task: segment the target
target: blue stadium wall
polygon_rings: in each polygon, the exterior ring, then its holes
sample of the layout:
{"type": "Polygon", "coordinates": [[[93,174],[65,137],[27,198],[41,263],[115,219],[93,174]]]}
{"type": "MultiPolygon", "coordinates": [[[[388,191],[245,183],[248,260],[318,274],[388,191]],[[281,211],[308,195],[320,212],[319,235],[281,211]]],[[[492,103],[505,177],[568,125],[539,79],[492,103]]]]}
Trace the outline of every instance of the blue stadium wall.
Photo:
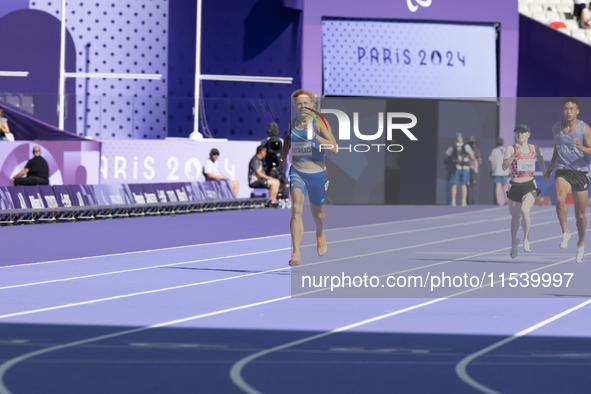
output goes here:
{"type": "MultiPolygon", "coordinates": [[[[186,137],[193,131],[194,81],[196,22],[196,0],[109,1],[80,0],[67,2],[67,37],[66,72],[135,73],[162,74],[162,80],[68,79],[67,85],[66,130],[99,139],[161,139],[167,137],[186,137]]],[[[289,99],[291,92],[301,87],[301,2],[281,0],[257,0],[225,1],[205,0],[203,4],[202,47],[201,73],[293,77],[293,85],[205,81],[203,86],[208,123],[214,137],[249,140],[261,139],[267,126],[272,120],[286,126],[290,114],[289,99]]],[[[61,16],[61,1],[3,0],[0,10],[0,33],[5,51],[12,55],[0,57],[0,71],[30,71],[28,78],[2,78],[2,94],[18,101],[19,94],[34,96],[34,117],[57,127],[57,104],[59,61],[59,31],[61,16]]]]}
{"type": "Polygon", "coordinates": [[[519,15],[519,57],[518,80],[518,97],[562,97],[568,95],[583,97],[590,96],[591,90],[591,79],[589,75],[591,64],[591,46],[586,44],[530,18],[519,15]]]}
{"type": "MultiPolygon", "coordinates": [[[[219,2],[210,0],[203,2],[201,74],[217,74],[286,77],[294,77],[292,85],[282,84],[203,81],[203,94],[208,125],[214,137],[245,140],[260,140],[265,134],[267,125],[275,120],[284,134],[291,110],[289,98],[292,92],[301,87],[301,10],[285,6],[283,0],[248,0],[219,2]]],[[[193,131],[192,100],[194,93],[196,10],[195,0],[170,0],[169,9],[169,111],[168,124],[170,137],[186,137],[193,131]]]]}

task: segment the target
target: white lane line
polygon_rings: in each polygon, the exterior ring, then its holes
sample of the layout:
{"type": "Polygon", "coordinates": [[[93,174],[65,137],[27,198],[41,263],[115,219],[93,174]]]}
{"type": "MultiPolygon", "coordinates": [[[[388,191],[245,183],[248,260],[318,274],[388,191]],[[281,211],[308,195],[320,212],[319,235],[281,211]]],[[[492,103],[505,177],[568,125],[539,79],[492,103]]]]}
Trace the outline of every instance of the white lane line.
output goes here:
{"type": "MultiPolygon", "coordinates": [[[[251,386],[242,378],[242,371],[245,365],[254,360],[268,354],[334,334],[387,318],[399,314],[416,309],[464,294],[480,290],[487,287],[491,286],[491,283],[481,287],[469,289],[427,302],[400,310],[385,314],[356,323],[302,339],[261,351],[246,357],[240,360],[233,365],[230,371],[230,377],[237,387],[249,394],[263,394],[251,386]]],[[[572,260],[575,258],[571,258],[551,264],[547,266],[536,268],[524,273],[529,273],[549,268],[572,260]]],[[[499,250],[487,252],[481,254],[493,253],[499,250]]],[[[496,284],[502,282],[500,279],[493,283],[496,284]]],[[[536,241],[537,242],[547,241],[547,239],[536,241]]],[[[468,258],[475,257],[479,255],[465,257],[468,258]]],[[[591,300],[585,302],[585,304],[591,303],[591,300]]],[[[553,316],[554,320],[559,317],[553,316]]],[[[391,273],[383,276],[392,275],[391,273]]],[[[504,248],[505,250],[510,248],[504,248]]],[[[316,291],[322,291],[322,289],[316,291]]],[[[497,394],[501,393],[493,392],[497,394]]]]}
{"type": "Polygon", "coordinates": [[[288,246],[287,248],[283,248],[263,251],[248,253],[225,256],[202,259],[176,263],[165,264],[153,266],[130,269],[85,275],[81,276],[58,279],[36,282],[5,286],[0,288],[2,290],[24,287],[46,284],[77,280],[104,276],[152,269],[196,263],[211,261],[250,256],[278,252],[292,249],[288,246]]]}
{"type": "MultiPolygon", "coordinates": [[[[0,287],[0,290],[3,290],[38,285],[76,280],[125,273],[145,270],[165,267],[182,265],[209,261],[220,260],[228,258],[242,257],[274,252],[288,250],[292,248],[282,248],[266,251],[254,252],[243,254],[210,258],[174,263],[122,270],[65,278],[13,285],[0,287]]],[[[490,222],[496,220],[503,220],[507,218],[503,217],[498,219],[463,223],[419,229],[395,232],[393,233],[383,234],[328,242],[329,245],[338,243],[377,238],[396,235],[407,234],[416,232],[427,231],[459,226],[463,226],[485,222],[490,222]]],[[[316,247],[316,244],[304,245],[301,247],[316,247]]]]}
{"type": "MultiPolygon", "coordinates": [[[[140,292],[85,301],[74,303],[19,312],[9,313],[11,314],[0,315],[0,319],[13,317],[55,310],[84,305],[124,298],[167,291],[213,283],[257,275],[267,274],[268,273],[292,269],[288,265],[287,267],[246,274],[219,279],[176,286],[140,292]]],[[[492,234],[502,232],[508,231],[504,229],[495,231],[470,235],[420,244],[380,251],[334,259],[308,264],[302,264],[302,267],[327,263],[331,262],[371,256],[419,247],[435,244],[492,234]]],[[[399,272],[406,272],[456,261],[455,259],[447,261],[414,268],[399,272]]],[[[540,226],[556,222],[554,221],[549,221],[534,225],[530,227],[540,226]]],[[[543,241],[543,240],[529,242],[532,244],[543,241]]],[[[488,253],[484,252],[473,256],[479,256],[488,253]]],[[[497,252],[506,248],[502,248],[494,251],[497,252]]],[[[555,238],[557,237],[550,237],[545,240],[555,238]]]]}
{"type": "Polygon", "coordinates": [[[129,334],[136,333],[156,328],[164,327],[201,318],[232,312],[238,310],[254,307],[284,300],[291,298],[291,296],[287,296],[269,300],[231,308],[189,317],[139,328],[114,333],[101,336],[54,346],[25,354],[11,359],[0,365],[0,394],[13,394],[4,383],[4,376],[7,370],[19,363],[33,357],[54,351],[102,340],[129,334]]]}
{"type": "Polygon", "coordinates": [[[541,322],[523,330],[512,336],[508,337],[466,357],[457,364],[455,370],[459,378],[467,384],[476,389],[484,393],[491,394],[499,394],[501,393],[481,384],[468,375],[466,369],[469,363],[475,359],[487,353],[504,345],[530,333],[581,308],[587,305],[591,304],[591,299],[577,305],[541,322]]]}
{"type": "MultiPolygon", "coordinates": [[[[240,360],[233,365],[230,371],[230,377],[234,384],[243,391],[250,394],[263,394],[249,385],[242,377],[242,370],[245,365],[254,360],[268,354],[305,343],[331,335],[364,325],[406,312],[411,311],[429,305],[434,304],[447,299],[446,297],[433,300],[382,315],[345,326],[329,331],[308,337],[281,345],[255,353],[240,360]]],[[[0,365],[0,380],[2,374],[0,365]]]]}
{"type": "MultiPolygon", "coordinates": [[[[164,251],[173,250],[196,247],[225,244],[239,242],[251,241],[268,239],[272,238],[290,236],[290,234],[282,234],[278,235],[260,237],[244,239],[207,243],[172,247],[152,249],[137,251],[116,253],[101,255],[54,260],[41,262],[29,263],[6,266],[0,266],[0,269],[5,269],[9,268],[54,263],[75,261],[89,259],[117,256],[164,251]]],[[[500,209],[503,207],[498,207],[475,211],[463,212],[439,216],[390,222],[367,225],[344,227],[343,228],[327,229],[325,231],[333,231],[351,229],[362,227],[368,227],[395,224],[405,223],[424,220],[444,218],[469,213],[474,213],[486,211],[493,209],[500,209]]],[[[314,233],[314,231],[309,231],[304,234],[314,233]]],[[[537,213],[542,211],[537,211],[531,214],[537,213]]]]}
{"type": "MultiPolygon", "coordinates": [[[[171,321],[149,326],[86,339],[35,351],[17,357],[9,360],[0,365],[0,394],[13,394],[4,384],[4,376],[7,370],[19,363],[35,356],[66,348],[93,342],[101,340],[143,331],[155,328],[164,327],[184,322],[221,314],[276,302],[292,298],[290,295],[256,303],[240,306],[194,316],[171,321]]],[[[455,294],[461,294],[478,289],[472,289],[455,294]]],[[[429,303],[437,302],[446,298],[430,301],[429,303]]],[[[403,313],[399,311],[389,313],[390,316],[396,313],[403,313]]],[[[248,274],[242,276],[252,276],[259,273],[248,274]]],[[[273,270],[277,271],[285,269],[285,268],[273,270]]],[[[543,241],[543,240],[531,242],[534,243],[543,241]]],[[[418,306],[410,307],[416,309],[418,306]]],[[[573,260],[569,258],[567,261],[573,260]]],[[[535,270],[542,269],[542,267],[535,270]]],[[[496,252],[496,250],[490,252],[496,252]]]]}
{"type": "Polygon", "coordinates": [[[190,245],[144,250],[139,251],[125,252],[101,255],[72,258],[31,263],[20,264],[7,266],[1,266],[0,269],[4,269],[17,267],[38,265],[55,263],[76,261],[88,259],[92,259],[116,256],[121,256],[155,252],[182,249],[194,247],[217,245],[221,245],[230,243],[251,241],[268,239],[273,238],[289,236],[291,234],[282,234],[278,235],[252,238],[236,240],[224,241],[209,243],[190,245]]]}

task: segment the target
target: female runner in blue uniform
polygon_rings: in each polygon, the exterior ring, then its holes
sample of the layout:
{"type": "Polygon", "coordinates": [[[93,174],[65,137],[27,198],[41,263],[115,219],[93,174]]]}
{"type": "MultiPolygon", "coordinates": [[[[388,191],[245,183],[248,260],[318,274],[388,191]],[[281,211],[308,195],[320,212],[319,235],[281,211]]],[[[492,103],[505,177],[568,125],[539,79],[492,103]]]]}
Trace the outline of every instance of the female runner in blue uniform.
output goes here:
{"type": "Polygon", "coordinates": [[[298,117],[289,121],[289,130],[283,146],[283,154],[280,160],[281,166],[290,150],[292,154],[292,164],[290,168],[290,188],[292,199],[292,211],[290,225],[292,244],[292,252],[289,266],[296,266],[301,264],[300,246],[304,230],[302,218],[304,200],[308,192],[311,210],[316,226],[317,248],[318,255],[322,256],[326,253],[327,247],[324,232],[325,213],[323,211],[328,183],[324,157],[326,150],[337,153],[337,143],[327,122],[320,121],[315,113],[317,94],[303,90],[297,90],[292,95],[292,101],[296,108],[298,117]],[[313,139],[308,139],[307,124],[310,119],[313,129],[313,139]]]}

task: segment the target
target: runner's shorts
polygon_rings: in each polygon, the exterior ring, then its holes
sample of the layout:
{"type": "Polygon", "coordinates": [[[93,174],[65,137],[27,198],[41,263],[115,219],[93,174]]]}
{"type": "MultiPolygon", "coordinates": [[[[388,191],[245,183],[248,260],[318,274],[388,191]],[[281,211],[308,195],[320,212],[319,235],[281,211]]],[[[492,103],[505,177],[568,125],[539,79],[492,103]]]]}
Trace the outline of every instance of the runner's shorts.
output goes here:
{"type": "Polygon", "coordinates": [[[292,165],[289,173],[290,189],[293,193],[293,189],[300,189],[303,193],[305,198],[307,192],[309,192],[309,197],[310,203],[316,206],[322,206],[325,204],[326,194],[328,188],[327,173],[326,168],[317,172],[304,172],[311,170],[301,169],[297,169],[292,165]]]}
{"type": "Polygon", "coordinates": [[[524,196],[533,191],[537,192],[536,196],[539,196],[541,194],[541,190],[537,186],[534,179],[523,183],[517,183],[510,180],[509,187],[507,194],[507,198],[515,202],[521,203],[524,196]]]}
{"type": "Polygon", "coordinates": [[[555,179],[560,178],[564,178],[571,186],[573,191],[584,191],[588,190],[589,186],[589,179],[586,172],[577,171],[571,170],[557,170],[555,173],[555,179]]]}

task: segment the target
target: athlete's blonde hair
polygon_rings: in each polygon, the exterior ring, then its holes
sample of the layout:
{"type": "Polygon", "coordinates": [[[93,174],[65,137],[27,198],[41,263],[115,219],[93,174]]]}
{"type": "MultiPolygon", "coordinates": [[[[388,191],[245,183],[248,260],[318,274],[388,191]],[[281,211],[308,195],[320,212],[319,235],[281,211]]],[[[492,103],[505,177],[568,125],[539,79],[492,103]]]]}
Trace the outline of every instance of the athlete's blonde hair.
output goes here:
{"type": "Polygon", "coordinates": [[[296,98],[301,95],[305,95],[309,97],[311,100],[313,104],[314,108],[317,108],[318,98],[317,94],[312,92],[301,89],[299,89],[294,92],[291,96],[292,101],[295,105],[295,98],[296,98]]]}

